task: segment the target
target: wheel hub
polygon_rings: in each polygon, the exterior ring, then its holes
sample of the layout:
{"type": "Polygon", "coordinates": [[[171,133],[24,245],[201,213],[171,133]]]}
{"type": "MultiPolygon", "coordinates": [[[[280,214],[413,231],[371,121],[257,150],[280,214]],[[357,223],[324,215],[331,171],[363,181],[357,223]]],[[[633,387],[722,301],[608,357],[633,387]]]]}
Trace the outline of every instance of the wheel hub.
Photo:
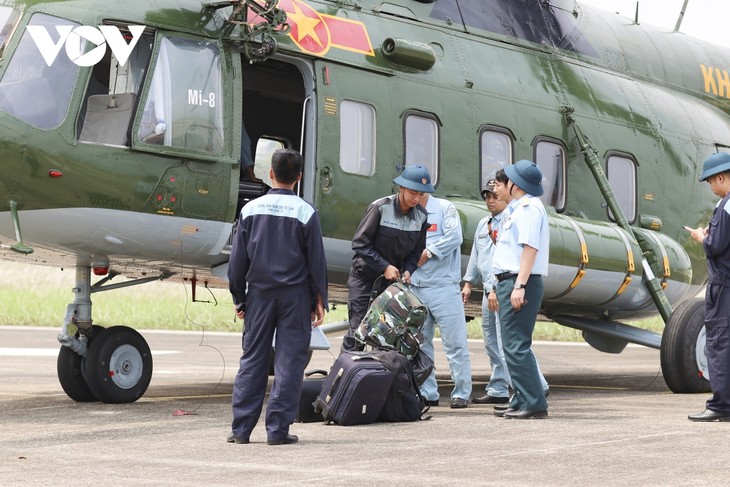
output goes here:
{"type": "Polygon", "coordinates": [[[109,375],[112,381],[119,387],[123,389],[128,389],[134,387],[139,381],[142,375],[144,366],[142,357],[137,349],[131,345],[125,344],[117,348],[110,357],[109,366],[109,375]]]}
{"type": "Polygon", "coordinates": [[[695,354],[697,365],[700,375],[704,378],[708,380],[710,379],[706,350],[706,328],[703,326],[700,331],[697,338],[695,349],[695,354]]]}

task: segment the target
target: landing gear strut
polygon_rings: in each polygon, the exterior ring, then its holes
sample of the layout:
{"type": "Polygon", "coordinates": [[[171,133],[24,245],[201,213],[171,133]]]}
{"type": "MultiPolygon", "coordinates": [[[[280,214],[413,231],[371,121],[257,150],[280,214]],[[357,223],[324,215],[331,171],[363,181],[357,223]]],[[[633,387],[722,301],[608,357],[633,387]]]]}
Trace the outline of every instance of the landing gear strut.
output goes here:
{"type": "Polygon", "coordinates": [[[144,394],[150,382],[153,368],[151,352],[144,338],[133,329],[122,326],[106,328],[92,324],[90,294],[96,292],[130,286],[167,278],[168,274],[113,285],[101,286],[117,274],[111,274],[91,286],[91,266],[77,266],[76,271],[76,284],[73,290],[74,302],[68,305],[62,332],[57,338],[62,345],[57,362],[58,379],[63,389],[71,399],[80,402],[100,401],[108,403],[127,403],[136,401],[144,394]],[[69,326],[74,326],[78,329],[73,336],[69,334],[69,326]]]}

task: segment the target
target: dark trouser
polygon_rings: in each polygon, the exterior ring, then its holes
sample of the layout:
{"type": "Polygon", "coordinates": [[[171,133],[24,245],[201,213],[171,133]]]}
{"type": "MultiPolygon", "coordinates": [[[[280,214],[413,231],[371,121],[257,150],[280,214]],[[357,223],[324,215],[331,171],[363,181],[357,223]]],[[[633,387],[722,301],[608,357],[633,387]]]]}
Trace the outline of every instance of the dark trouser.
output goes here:
{"type": "MultiPolygon", "coordinates": [[[[370,303],[370,298],[376,278],[372,279],[367,279],[357,273],[351,271],[347,282],[348,290],[348,316],[350,328],[344,338],[341,349],[349,351],[363,350],[365,346],[355,339],[354,332],[359,326],[366,314],[370,303]]],[[[382,293],[390,284],[387,280],[383,279],[378,294],[382,293]]]]}
{"type": "Polygon", "coordinates": [[[708,363],[710,387],[713,394],[706,404],[706,408],[725,414],[730,414],[730,288],[722,284],[708,283],[706,291],[705,306],[706,352],[708,363]]]}
{"type": "Polygon", "coordinates": [[[240,367],[234,382],[232,405],[233,414],[232,431],[236,436],[249,437],[260,417],[267,386],[274,332],[276,330],[275,357],[274,368],[275,376],[267,406],[265,419],[268,440],[281,440],[289,433],[289,426],[293,423],[299,403],[311,334],[311,295],[306,289],[300,295],[271,298],[265,298],[256,294],[255,290],[250,290],[247,299],[247,309],[244,322],[245,330],[243,337],[243,354],[240,360],[240,367]]]}
{"type": "Polygon", "coordinates": [[[515,394],[510,406],[519,410],[534,411],[547,411],[547,404],[535,358],[531,350],[532,335],[543,295],[543,284],[542,277],[538,275],[531,275],[527,282],[525,289],[525,298],[528,302],[516,312],[512,306],[510,299],[515,281],[514,276],[497,283],[497,293],[504,354],[515,394]]]}

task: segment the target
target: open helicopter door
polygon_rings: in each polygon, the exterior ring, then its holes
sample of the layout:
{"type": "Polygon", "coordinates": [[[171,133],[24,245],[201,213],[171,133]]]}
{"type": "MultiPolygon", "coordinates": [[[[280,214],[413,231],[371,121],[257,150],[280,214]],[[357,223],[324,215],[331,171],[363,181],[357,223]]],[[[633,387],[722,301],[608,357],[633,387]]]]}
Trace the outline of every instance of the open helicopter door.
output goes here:
{"type": "Polygon", "coordinates": [[[315,135],[314,131],[315,123],[314,82],[313,69],[310,63],[298,58],[277,56],[264,61],[251,63],[242,58],[243,83],[241,165],[237,218],[241,208],[249,201],[266,193],[271,185],[269,174],[271,158],[274,151],[281,148],[290,148],[302,152],[305,163],[303,177],[296,189],[299,195],[312,202],[314,198],[315,153],[314,146],[315,135]],[[252,170],[246,167],[253,163],[252,170]]]}

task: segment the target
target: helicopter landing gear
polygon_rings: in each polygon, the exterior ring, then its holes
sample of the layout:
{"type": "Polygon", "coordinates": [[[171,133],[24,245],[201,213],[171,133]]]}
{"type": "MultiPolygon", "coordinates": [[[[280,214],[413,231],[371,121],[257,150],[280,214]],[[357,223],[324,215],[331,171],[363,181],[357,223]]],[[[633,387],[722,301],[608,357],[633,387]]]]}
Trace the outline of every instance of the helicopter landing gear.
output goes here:
{"type": "Polygon", "coordinates": [[[673,392],[678,393],[710,392],[709,373],[705,348],[704,301],[700,298],[695,298],[682,303],[675,309],[666,325],[662,338],[660,355],[662,372],[666,383],[673,392]]]}
{"type": "Polygon", "coordinates": [[[76,284],[73,289],[75,301],[68,305],[62,333],[57,336],[62,345],[57,362],[57,372],[62,388],[71,399],[80,402],[100,401],[108,403],[127,403],[136,401],[145,393],[152,377],[152,357],[149,346],[143,337],[132,328],[121,326],[106,328],[92,324],[90,293],[125,287],[168,278],[171,274],[163,274],[113,285],[101,286],[117,274],[111,274],[91,286],[91,267],[87,265],[76,266],[76,284]],[[77,326],[78,330],[74,335],[69,335],[69,325],[77,326]]]}

